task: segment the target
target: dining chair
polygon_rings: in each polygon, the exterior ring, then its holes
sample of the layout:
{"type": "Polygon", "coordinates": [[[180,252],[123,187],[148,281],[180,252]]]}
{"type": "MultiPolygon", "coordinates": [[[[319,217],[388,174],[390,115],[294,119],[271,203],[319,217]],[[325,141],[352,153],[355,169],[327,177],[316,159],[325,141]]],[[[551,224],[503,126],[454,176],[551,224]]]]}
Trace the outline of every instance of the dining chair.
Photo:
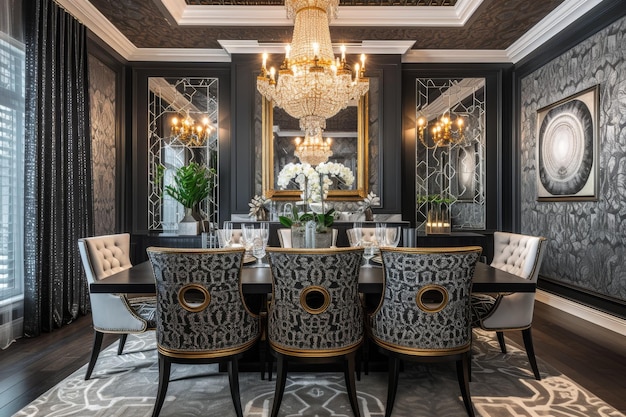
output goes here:
{"type": "Polygon", "coordinates": [[[376,310],[368,316],[367,329],[372,340],[389,358],[388,388],[385,417],[391,416],[395,400],[399,376],[400,360],[406,360],[426,362],[455,361],[458,381],[466,411],[470,417],[475,416],[470,394],[469,385],[470,354],[472,335],[470,305],[471,284],[475,266],[482,249],[475,246],[450,248],[381,248],[384,276],[384,293],[376,310]]]}
{"type": "MultiPolygon", "coordinates": [[[[141,333],[155,328],[155,320],[156,298],[152,295],[130,297],[125,294],[98,294],[89,292],[94,333],[94,337],[91,355],[84,380],[90,379],[102,346],[103,337],[104,333],[120,334],[117,354],[122,355],[127,335],[133,333],[141,333]]],[[[130,248],[130,233],[106,235],[78,239],[78,247],[88,284],[105,279],[109,276],[132,267],[129,254],[130,248]]]]}
{"type": "Polygon", "coordinates": [[[363,340],[363,315],[358,293],[358,279],[363,250],[359,248],[309,249],[272,248],[267,250],[273,283],[272,298],[268,313],[268,337],[270,345],[278,361],[275,393],[270,416],[277,417],[285,388],[288,363],[293,362],[331,363],[336,362],[343,364],[344,377],[353,414],[360,417],[355,382],[355,356],[363,340]]]}
{"type": "Polygon", "coordinates": [[[159,368],[159,382],[153,417],[158,416],[165,400],[169,382],[172,363],[190,364],[223,363],[227,366],[231,396],[237,417],[242,417],[238,372],[238,357],[251,348],[260,336],[259,318],[249,310],[242,297],[240,277],[244,253],[244,248],[214,249],[179,249],[149,247],[147,251],[155,275],[157,294],[156,332],[159,368]]]}
{"type": "MultiPolygon", "coordinates": [[[[536,379],[540,381],[540,375],[535,357],[531,331],[535,299],[535,292],[518,292],[507,294],[472,294],[472,302],[473,326],[486,330],[495,331],[502,353],[506,353],[506,346],[503,331],[521,330],[525,348],[531,368],[536,379]]],[[[544,254],[546,238],[503,232],[494,232],[494,255],[491,266],[519,276],[536,283],[544,254]]]]}
{"type": "MultiPolygon", "coordinates": [[[[281,247],[286,248],[292,248],[291,228],[278,228],[277,231],[281,247]]],[[[331,243],[331,247],[336,247],[336,243],[338,235],[338,229],[333,228],[332,231],[331,243]]]]}

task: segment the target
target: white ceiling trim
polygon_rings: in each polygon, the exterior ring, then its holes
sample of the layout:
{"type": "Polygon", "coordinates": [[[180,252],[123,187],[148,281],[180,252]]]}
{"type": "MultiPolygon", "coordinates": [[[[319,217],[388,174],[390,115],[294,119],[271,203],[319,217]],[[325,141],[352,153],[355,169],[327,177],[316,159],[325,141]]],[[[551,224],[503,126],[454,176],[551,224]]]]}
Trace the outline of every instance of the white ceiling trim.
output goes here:
{"type": "MultiPolygon", "coordinates": [[[[459,27],[464,25],[484,0],[459,0],[454,7],[433,7],[429,6],[417,7],[375,7],[359,6],[339,7],[338,18],[331,20],[331,26],[400,26],[411,27],[424,26],[428,27],[437,26],[459,27]]],[[[179,26],[293,26],[293,21],[287,18],[285,6],[219,6],[187,5],[185,0],[160,0],[179,26]]]]}
{"type": "MultiPolygon", "coordinates": [[[[341,45],[346,46],[346,54],[393,54],[404,55],[413,45],[415,41],[385,41],[365,40],[359,43],[350,43],[346,44],[334,43],[333,48],[334,53],[338,55],[341,53],[341,45]]],[[[263,53],[284,55],[286,43],[260,43],[256,40],[218,40],[219,43],[229,55],[238,54],[259,54],[263,53]]]]}
{"type": "Polygon", "coordinates": [[[508,63],[510,60],[505,50],[436,50],[432,49],[416,50],[411,49],[402,58],[402,63],[508,63]]]}
{"type": "Polygon", "coordinates": [[[89,1],[79,0],[54,0],[63,8],[81,22],[89,29],[124,58],[128,60],[131,55],[137,50],[136,46],[131,42],[97,9],[89,1]]]}
{"type": "Polygon", "coordinates": [[[507,54],[511,62],[516,63],[553,37],[572,23],[603,1],[601,0],[566,0],[552,12],[510,46],[507,50],[507,54]]]}

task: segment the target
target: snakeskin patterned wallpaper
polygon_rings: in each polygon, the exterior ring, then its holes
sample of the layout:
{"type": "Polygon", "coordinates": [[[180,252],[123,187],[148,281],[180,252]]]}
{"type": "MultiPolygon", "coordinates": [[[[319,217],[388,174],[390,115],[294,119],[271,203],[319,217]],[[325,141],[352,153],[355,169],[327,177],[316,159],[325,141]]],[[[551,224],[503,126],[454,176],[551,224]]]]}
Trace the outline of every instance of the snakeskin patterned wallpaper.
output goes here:
{"type": "Polygon", "coordinates": [[[94,231],[95,235],[110,234],[116,231],[115,217],[116,209],[115,189],[116,171],[116,133],[115,129],[116,123],[116,73],[90,54],[88,63],[89,67],[89,90],[91,105],[90,109],[91,113],[92,157],[93,198],[95,226],[94,231]]]}
{"type": "Polygon", "coordinates": [[[529,234],[546,236],[549,240],[541,272],[544,276],[620,300],[626,300],[626,190],[626,19],[623,18],[586,40],[535,72],[521,80],[521,232],[529,234]],[[599,186],[597,202],[536,202],[536,130],[537,110],[596,84],[600,84],[599,129],[599,186]]]}

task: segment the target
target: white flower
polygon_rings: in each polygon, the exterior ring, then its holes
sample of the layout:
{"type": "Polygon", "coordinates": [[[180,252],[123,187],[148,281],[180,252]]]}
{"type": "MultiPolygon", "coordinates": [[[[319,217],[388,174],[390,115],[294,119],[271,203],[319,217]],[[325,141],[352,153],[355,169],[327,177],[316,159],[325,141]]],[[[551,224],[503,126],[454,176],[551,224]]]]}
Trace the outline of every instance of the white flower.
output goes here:
{"type": "Polygon", "coordinates": [[[263,196],[255,195],[251,201],[248,204],[250,208],[249,215],[251,217],[256,217],[259,213],[261,210],[265,209],[265,204],[270,200],[263,196]]]}
{"type": "Polygon", "coordinates": [[[302,192],[301,196],[303,201],[312,202],[316,202],[326,198],[329,190],[333,183],[332,178],[337,178],[347,186],[351,186],[354,182],[354,176],[351,170],[344,165],[339,163],[328,162],[320,164],[314,168],[310,164],[290,163],[285,165],[278,175],[277,181],[277,185],[283,189],[287,188],[292,180],[296,182],[302,192]]]}
{"type": "Polygon", "coordinates": [[[371,191],[363,201],[358,203],[359,205],[359,212],[363,212],[367,209],[380,204],[380,198],[374,193],[372,192],[371,191]]]}

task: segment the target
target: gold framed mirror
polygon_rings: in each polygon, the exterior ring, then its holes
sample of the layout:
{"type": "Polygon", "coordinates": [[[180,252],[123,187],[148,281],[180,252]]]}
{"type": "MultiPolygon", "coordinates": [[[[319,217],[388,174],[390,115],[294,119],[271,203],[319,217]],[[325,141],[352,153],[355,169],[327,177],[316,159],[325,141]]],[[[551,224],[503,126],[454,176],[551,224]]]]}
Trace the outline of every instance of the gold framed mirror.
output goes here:
{"type": "MultiPolygon", "coordinates": [[[[351,169],[355,178],[354,184],[349,187],[334,187],[329,190],[327,200],[357,201],[366,198],[368,191],[368,114],[369,92],[357,102],[349,105],[335,116],[327,120],[327,126],[323,136],[332,138],[333,144],[331,148],[333,154],[328,161],[341,163],[351,169]]],[[[271,102],[262,98],[262,182],[263,192],[266,197],[275,200],[299,200],[301,192],[295,185],[286,189],[280,189],[277,185],[277,178],[282,168],[289,163],[299,163],[298,158],[294,155],[295,147],[295,138],[304,136],[299,127],[299,121],[288,115],[281,109],[275,109],[271,102]]]]}

